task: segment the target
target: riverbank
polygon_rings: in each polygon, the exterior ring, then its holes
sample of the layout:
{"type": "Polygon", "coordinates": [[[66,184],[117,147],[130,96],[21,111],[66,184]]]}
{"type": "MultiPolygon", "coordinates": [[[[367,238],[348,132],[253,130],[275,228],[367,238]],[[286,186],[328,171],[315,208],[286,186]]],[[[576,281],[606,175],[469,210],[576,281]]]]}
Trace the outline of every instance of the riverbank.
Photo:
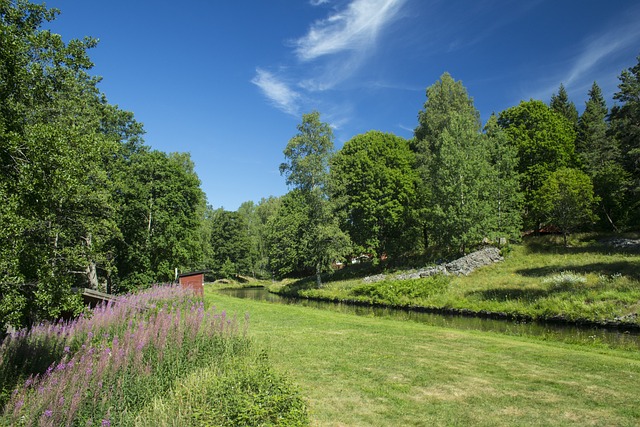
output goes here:
{"type": "Polygon", "coordinates": [[[265,348],[275,369],[294,381],[308,404],[313,425],[385,426],[392,425],[467,425],[490,426],[539,425],[637,425],[640,421],[640,409],[637,405],[637,383],[640,378],[640,356],[638,352],[600,349],[476,331],[462,331],[411,322],[353,316],[322,310],[228,297],[207,289],[204,294],[207,302],[241,315],[248,312],[250,320],[249,336],[258,347],[265,348]]]}
{"type": "Polygon", "coordinates": [[[392,278],[399,271],[387,271],[387,279],[374,283],[367,283],[347,272],[339,272],[325,278],[324,286],[317,289],[311,280],[300,280],[295,283],[270,285],[270,291],[285,295],[324,300],[409,308],[421,310],[519,320],[535,320],[638,329],[640,325],[640,254],[639,248],[611,245],[596,234],[587,234],[574,237],[570,247],[564,247],[559,238],[549,236],[526,239],[524,243],[511,246],[503,261],[480,269],[467,276],[434,276],[427,278],[400,280],[392,278]]]}

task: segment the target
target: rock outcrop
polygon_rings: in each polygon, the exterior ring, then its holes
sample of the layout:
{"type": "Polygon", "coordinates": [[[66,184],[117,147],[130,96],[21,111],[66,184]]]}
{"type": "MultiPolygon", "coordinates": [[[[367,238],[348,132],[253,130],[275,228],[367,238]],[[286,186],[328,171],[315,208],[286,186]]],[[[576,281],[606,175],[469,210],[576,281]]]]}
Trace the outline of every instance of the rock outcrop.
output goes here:
{"type": "MultiPolygon", "coordinates": [[[[415,271],[397,274],[388,278],[396,280],[404,280],[428,277],[438,274],[451,275],[467,275],[479,268],[498,262],[503,261],[504,258],[500,255],[499,249],[494,247],[487,247],[443,265],[425,268],[415,271]]],[[[385,280],[388,277],[382,274],[371,276],[363,278],[364,283],[373,283],[385,280]]]]}

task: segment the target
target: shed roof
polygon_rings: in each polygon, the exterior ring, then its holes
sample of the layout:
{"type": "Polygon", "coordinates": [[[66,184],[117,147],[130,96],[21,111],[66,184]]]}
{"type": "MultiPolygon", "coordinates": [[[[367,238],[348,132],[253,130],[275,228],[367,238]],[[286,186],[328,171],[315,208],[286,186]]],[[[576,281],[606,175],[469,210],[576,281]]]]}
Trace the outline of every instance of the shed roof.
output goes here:
{"type": "Polygon", "coordinates": [[[201,271],[197,271],[182,273],[177,276],[179,277],[185,277],[198,275],[208,273],[211,271],[209,270],[199,270],[201,271]]]}

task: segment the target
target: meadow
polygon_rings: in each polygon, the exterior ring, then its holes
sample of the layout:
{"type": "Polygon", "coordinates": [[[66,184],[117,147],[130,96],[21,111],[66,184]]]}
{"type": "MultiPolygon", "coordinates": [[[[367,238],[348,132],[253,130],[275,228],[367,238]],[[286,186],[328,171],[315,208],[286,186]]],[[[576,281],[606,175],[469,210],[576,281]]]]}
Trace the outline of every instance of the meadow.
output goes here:
{"type": "Polygon", "coordinates": [[[506,317],[530,319],[541,319],[582,323],[620,323],[640,327],[640,250],[636,249],[615,248],[602,242],[602,236],[595,234],[573,235],[570,247],[564,247],[560,236],[546,236],[526,239],[523,243],[511,245],[504,251],[505,261],[477,270],[468,276],[439,276],[409,280],[395,280],[392,275],[405,271],[384,266],[340,271],[326,277],[322,287],[318,288],[308,279],[270,286],[270,291],[303,297],[339,301],[348,301],[404,307],[424,307],[446,311],[458,311],[495,314],[506,317]],[[363,283],[363,275],[384,271],[388,275],[385,281],[374,283],[363,283]]]}
{"type": "Polygon", "coordinates": [[[360,317],[304,307],[233,298],[208,290],[204,296],[211,304],[224,306],[231,312],[250,313],[251,323],[249,335],[257,345],[265,349],[274,368],[297,384],[308,405],[312,426],[422,426],[427,425],[526,426],[577,425],[634,426],[640,424],[640,408],[637,404],[637,385],[640,378],[640,354],[633,351],[615,350],[474,331],[463,331],[389,319],[360,317]]]}

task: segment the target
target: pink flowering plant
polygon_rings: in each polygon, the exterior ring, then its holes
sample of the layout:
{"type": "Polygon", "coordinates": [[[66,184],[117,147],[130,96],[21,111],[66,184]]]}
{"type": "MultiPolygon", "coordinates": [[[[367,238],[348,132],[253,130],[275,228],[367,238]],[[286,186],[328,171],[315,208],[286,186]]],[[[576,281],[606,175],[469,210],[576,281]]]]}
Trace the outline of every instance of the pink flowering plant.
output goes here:
{"type": "Polygon", "coordinates": [[[10,365],[22,359],[23,375],[29,369],[33,370],[11,393],[6,401],[1,424],[30,426],[109,425],[127,425],[135,413],[152,399],[170,389],[174,381],[199,368],[216,363],[223,364],[224,360],[249,348],[249,343],[235,318],[211,308],[205,309],[203,301],[189,292],[173,286],[156,286],[145,292],[125,296],[98,308],[88,315],[69,322],[39,325],[28,331],[20,331],[7,337],[0,348],[0,365],[3,372],[10,370],[10,365]],[[47,360],[49,365],[42,368],[47,360]]]}

